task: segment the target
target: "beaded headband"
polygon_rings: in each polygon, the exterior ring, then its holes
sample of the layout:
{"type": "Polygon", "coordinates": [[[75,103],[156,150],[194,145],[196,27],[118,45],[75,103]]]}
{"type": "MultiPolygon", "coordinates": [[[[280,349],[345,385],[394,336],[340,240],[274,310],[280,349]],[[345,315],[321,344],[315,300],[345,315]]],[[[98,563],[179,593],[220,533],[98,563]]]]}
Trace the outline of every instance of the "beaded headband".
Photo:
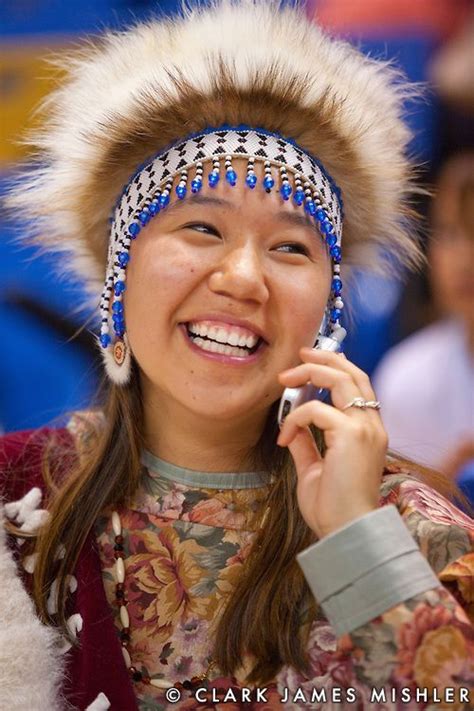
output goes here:
{"type": "Polygon", "coordinates": [[[237,175],[232,165],[233,158],[247,158],[247,170],[245,182],[249,189],[261,189],[264,194],[278,189],[283,201],[292,200],[312,218],[326,244],[332,261],[333,273],[331,292],[320,332],[320,336],[339,327],[343,302],[341,298],[342,283],[340,273],[343,208],[340,190],[318,161],[291,140],[265,130],[246,127],[210,129],[191,136],[166,149],[140,167],[124,189],[113,213],[105,283],[100,302],[101,326],[99,339],[108,375],[117,384],[124,384],[129,380],[131,361],[126,335],[122,295],[126,288],[126,267],[130,260],[131,243],[154,216],[165,209],[170,204],[174,179],[180,176],[175,191],[178,200],[184,199],[189,192],[198,193],[203,188],[206,166],[208,186],[215,189],[222,177],[232,186],[236,185],[237,175]],[[256,161],[264,164],[264,176],[260,187],[254,169],[256,161]],[[110,333],[112,327],[115,337],[113,341],[110,333]]]}

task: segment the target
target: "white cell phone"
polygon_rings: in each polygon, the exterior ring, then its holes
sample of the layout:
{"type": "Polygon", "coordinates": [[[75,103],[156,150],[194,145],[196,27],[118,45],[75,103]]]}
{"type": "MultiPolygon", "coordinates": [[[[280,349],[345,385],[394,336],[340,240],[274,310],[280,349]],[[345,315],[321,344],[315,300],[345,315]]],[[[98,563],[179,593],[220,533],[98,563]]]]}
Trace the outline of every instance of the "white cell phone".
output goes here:
{"type": "MultiPolygon", "coordinates": [[[[327,389],[317,387],[310,383],[297,388],[286,388],[281,399],[278,414],[278,422],[281,428],[286,417],[297,407],[302,404],[311,400],[324,400],[328,393],[327,389]]],[[[339,352],[343,341],[347,334],[346,330],[342,327],[338,327],[330,336],[320,336],[314,350],[320,349],[335,352],[339,352]]]]}

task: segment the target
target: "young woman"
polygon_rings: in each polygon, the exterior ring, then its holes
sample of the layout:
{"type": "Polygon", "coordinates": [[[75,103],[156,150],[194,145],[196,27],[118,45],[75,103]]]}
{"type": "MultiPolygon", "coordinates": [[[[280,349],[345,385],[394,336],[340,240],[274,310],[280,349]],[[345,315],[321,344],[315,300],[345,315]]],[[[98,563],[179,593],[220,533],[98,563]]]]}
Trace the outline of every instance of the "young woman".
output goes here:
{"type": "Polygon", "coordinates": [[[404,463],[387,456],[387,438],[368,376],[340,354],[327,349],[341,334],[343,274],[340,263],[379,265],[376,247],[412,266],[421,259],[408,231],[409,168],[403,153],[410,134],[400,118],[402,100],[409,92],[394,70],[326,37],[298,11],[269,2],[223,2],[172,21],[152,21],[88,46],[69,59],[69,78],[48,102],[49,117],[36,141],[42,147],[41,164],[12,192],[11,203],[31,217],[41,244],[64,251],[100,305],[100,343],[109,382],[99,408],[73,415],[66,427],[4,436],[1,448],[6,531],[12,534],[0,558],[2,617],[0,675],[1,707],[50,709],[341,708],[468,708],[471,701],[473,522],[404,463]],[[313,398],[288,413],[280,431],[277,416],[282,390],[309,384],[330,391],[331,403],[313,398]],[[10,547],[24,579],[19,581],[10,547]]]}

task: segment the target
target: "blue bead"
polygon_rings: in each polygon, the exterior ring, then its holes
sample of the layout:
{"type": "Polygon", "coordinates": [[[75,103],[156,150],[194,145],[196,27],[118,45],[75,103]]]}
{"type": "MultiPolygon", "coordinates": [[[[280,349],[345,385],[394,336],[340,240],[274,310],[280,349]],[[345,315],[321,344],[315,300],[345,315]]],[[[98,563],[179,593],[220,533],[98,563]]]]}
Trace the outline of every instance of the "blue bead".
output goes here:
{"type": "Polygon", "coordinates": [[[235,186],[237,180],[237,176],[236,172],[232,169],[228,169],[226,172],[226,179],[228,183],[232,186],[235,186]]]}
{"type": "Polygon", "coordinates": [[[187,188],[184,186],[180,186],[179,184],[176,188],[176,193],[179,199],[183,199],[186,195],[187,191],[187,188]]]}
{"type": "Polygon", "coordinates": [[[128,232],[132,238],[133,239],[137,238],[136,237],[140,232],[141,228],[140,224],[136,222],[132,222],[129,226],[128,228],[128,232]]]}
{"type": "Polygon", "coordinates": [[[323,209],[319,208],[316,212],[316,218],[321,222],[322,222],[327,219],[327,215],[325,211],[323,209]]]}
{"type": "Polygon", "coordinates": [[[280,194],[281,194],[284,200],[288,200],[292,192],[292,189],[290,183],[286,183],[281,186],[280,190],[280,194]]]}
{"type": "Polygon", "coordinates": [[[325,238],[326,242],[329,246],[329,247],[333,247],[336,243],[337,242],[337,238],[335,234],[333,233],[331,234],[327,234],[325,238]]]}
{"type": "Polygon", "coordinates": [[[126,252],[120,252],[118,256],[118,260],[121,266],[125,266],[129,263],[130,257],[130,255],[126,252]]]}
{"type": "Polygon", "coordinates": [[[151,216],[148,210],[144,210],[139,213],[138,218],[143,227],[144,226],[149,222],[151,216]]]}
{"type": "Polygon", "coordinates": [[[210,187],[215,187],[218,183],[220,178],[219,173],[215,172],[211,172],[208,177],[208,182],[210,187]]]}
{"type": "Polygon", "coordinates": [[[118,296],[125,290],[126,286],[124,282],[122,281],[117,281],[114,288],[114,292],[116,296],[118,296]]]}
{"type": "Polygon", "coordinates": [[[198,179],[194,179],[191,184],[191,191],[194,193],[196,193],[200,191],[202,187],[202,180],[198,179]]]}
{"type": "Polygon", "coordinates": [[[333,226],[329,220],[325,220],[325,221],[321,223],[321,228],[324,233],[329,234],[333,232],[334,231],[334,227],[333,226]]]}
{"type": "Polygon", "coordinates": [[[113,313],[112,316],[112,320],[115,325],[124,323],[124,317],[123,312],[119,312],[121,313],[113,313]]]}
{"type": "Polygon", "coordinates": [[[111,341],[110,335],[107,333],[103,333],[105,334],[101,334],[100,339],[101,346],[104,348],[107,348],[111,341]]]}
{"type": "Polygon", "coordinates": [[[159,202],[158,199],[154,199],[150,204],[149,207],[149,211],[151,216],[153,216],[157,214],[160,210],[159,202]]]}
{"type": "Polygon", "coordinates": [[[254,174],[248,174],[246,178],[246,184],[252,189],[256,186],[257,182],[257,176],[254,174]]]}
{"type": "Polygon", "coordinates": [[[334,293],[336,296],[340,295],[342,288],[342,280],[336,277],[332,280],[332,289],[334,293]]]}
{"type": "Polygon", "coordinates": [[[123,336],[125,332],[124,328],[115,328],[114,330],[116,335],[120,338],[123,337],[123,336]]]}
{"type": "Polygon", "coordinates": [[[118,301],[114,301],[112,307],[113,314],[114,313],[122,313],[123,311],[123,306],[122,302],[118,301]]]}
{"type": "Polygon", "coordinates": [[[294,194],[293,197],[295,203],[300,206],[304,201],[304,191],[300,189],[297,189],[294,194]]]}
{"type": "Polygon", "coordinates": [[[264,187],[267,192],[270,192],[271,188],[274,186],[275,182],[273,178],[269,175],[268,175],[264,178],[263,185],[264,187]]]}
{"type": "Polygon", "coordinates": [[[334,261],[337,263],[341,261],[341,248],[337,245],[335,245],[330,248],[330,254],[334,261]]]}
{"type": "Polygon", "coordinates": [[[169,194],[161,194],[159,198],[159,202],[160,208],[164,208],[168,205],[170,201],[170,197],[169,194]]]}
{"type": "Polygon", "coordinates": [[[316,204],[311,200],[310,200],[305,203],[305,211],[309,213],[312,216],[314,216],[316,212],[316,204]]]}
{"type": "Polygon", "coordinates": [[[331,321],[335,322],[336,321],[340,318],[342,312],[340,309],[334,308],[332,310],[331,308],[330,315],[331,321]]]}

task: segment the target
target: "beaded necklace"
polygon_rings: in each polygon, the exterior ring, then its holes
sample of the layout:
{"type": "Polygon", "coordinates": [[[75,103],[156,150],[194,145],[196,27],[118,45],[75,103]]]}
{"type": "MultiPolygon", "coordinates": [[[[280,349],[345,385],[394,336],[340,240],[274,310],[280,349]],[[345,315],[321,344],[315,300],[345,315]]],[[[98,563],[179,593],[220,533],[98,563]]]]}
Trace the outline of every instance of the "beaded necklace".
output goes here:
{"type": "Polygon", "coordinates": [[[190,690],[196,689],[208,680],[208,675],[216,663],[211,659],[204,674],[194,676],[183,681],[174,681],[163,679],[154,679],[139,670],[133,665],[129,646],[131,638],[130,631],[130,618],[127,607],[128,603],[125,592],[125,584],[124,541],[121,520],[118,512],[113,510],[111,519],[114,536],[114,555],[115,559],[114,574],[116,583],[115,590],[116,603],[119,608],[119,617],[122,628],[120,634],[122,652],[127,669],[133,682],[152,686],[165,690],[171,687],[190,690]]]}

